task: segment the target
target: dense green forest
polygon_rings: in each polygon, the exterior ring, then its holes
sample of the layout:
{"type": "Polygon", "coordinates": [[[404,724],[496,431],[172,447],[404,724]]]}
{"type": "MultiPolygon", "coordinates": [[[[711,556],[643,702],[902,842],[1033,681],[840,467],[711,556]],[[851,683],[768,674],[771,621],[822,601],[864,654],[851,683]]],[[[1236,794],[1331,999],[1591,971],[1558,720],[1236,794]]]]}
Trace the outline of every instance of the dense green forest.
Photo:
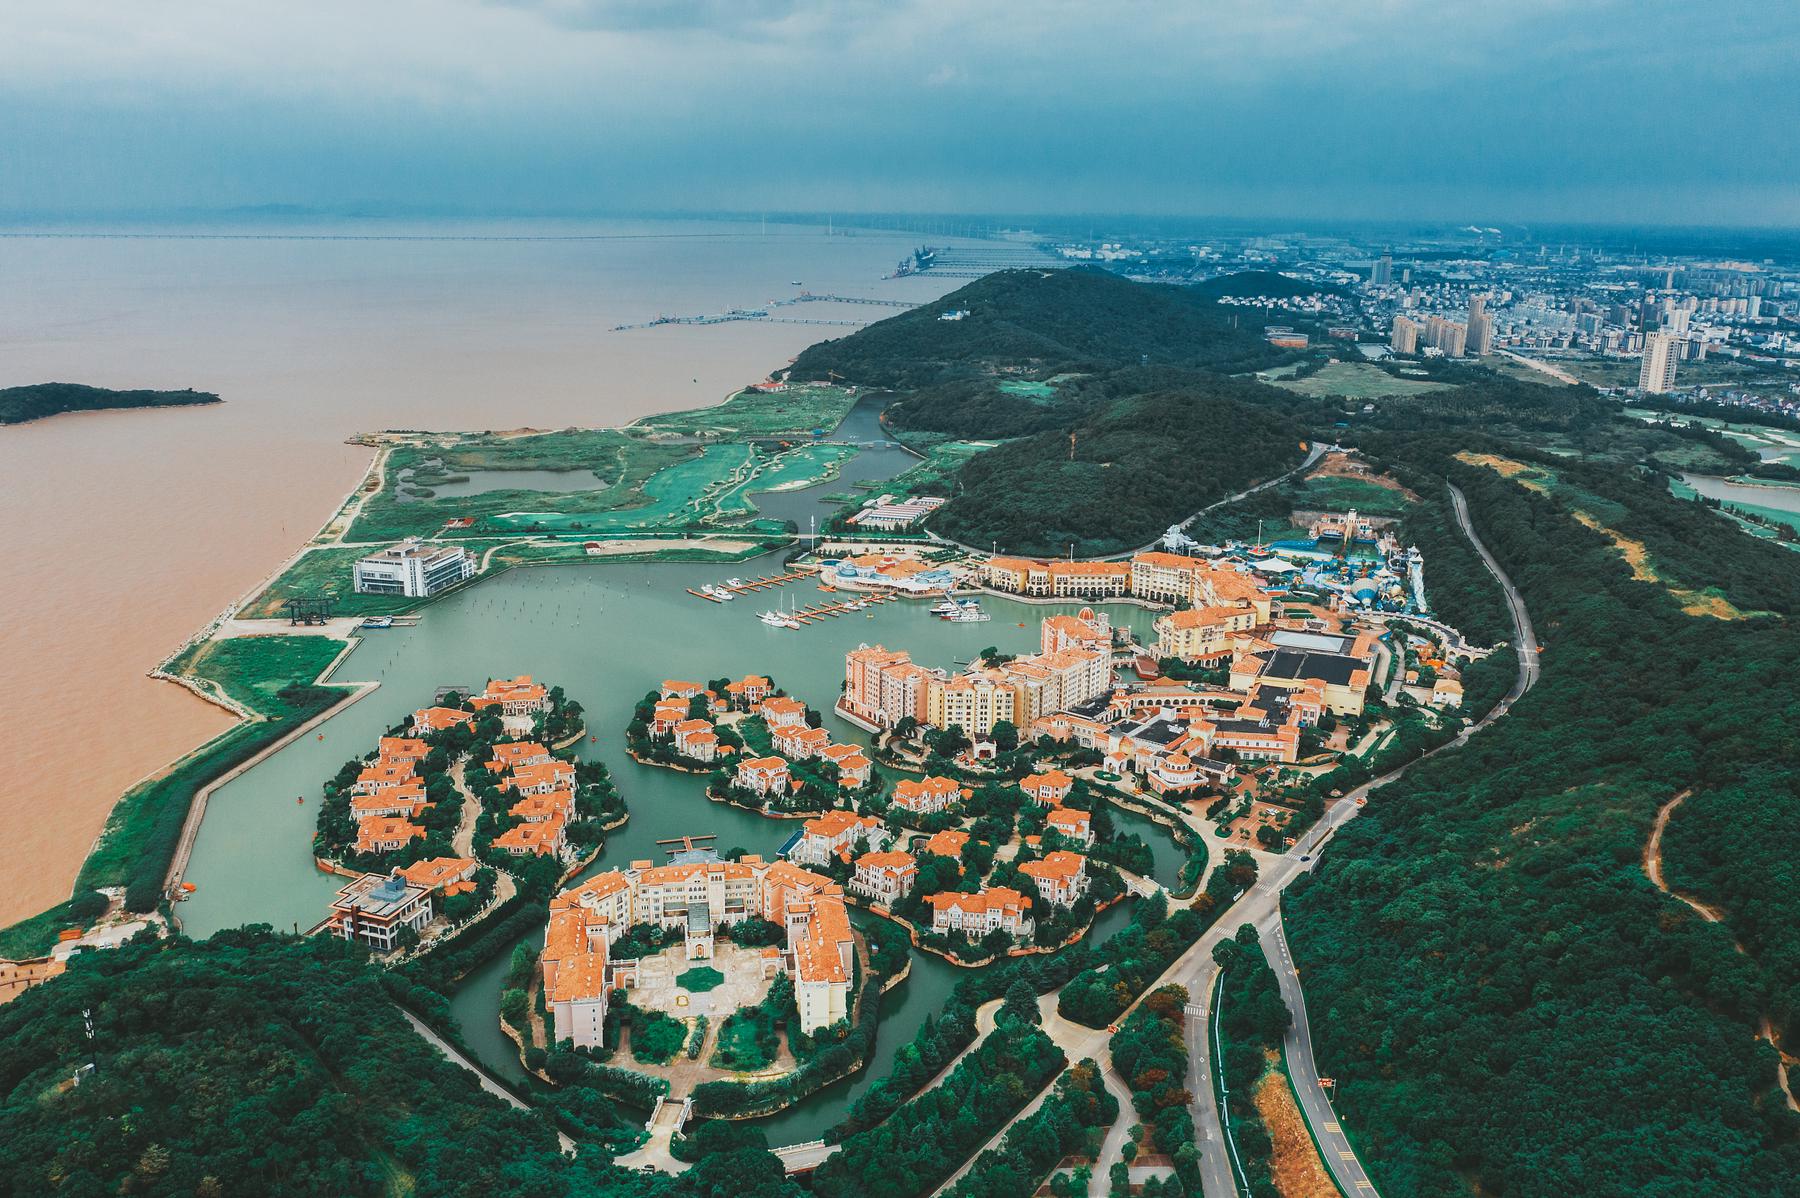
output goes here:
{"type": "Polygon", "coordinates": [[[1260,339],[1261,327],[1241,328],[1234,313],[1217,305],[1213,297],[1189,289],[1138,284],[1094,267],[1063,270],[1016,270],[993,273],[930,304],[874,324],[850,336],[813,346],[796,358],[789,375],[795,381],[826,381],[834,372],[853,384],[896,389],[911,389],[1001,370],[1036,377],[1113,368],[1142,361],[1231,372],[1259,368],[1281,357],[1260,339]],[[961,320],[939,320],[942,312],[966,310],[961,320]]]}
{"type": "Polygon", "coordinates": [[[65,976],[0,1008],[0,1190],[13,1195],[345,1195],[498,1193],[547,1196],[563,1194],[563,1162],[551,1127],[541,1117],[509,1108],[411,1031],[359,948],[328,938],[297,939],[250,930],[220,934],[205,942],[142,942],[76,959],[65,976]],[[70,1080],[90,1061],[95,1067],[74,1086],[70,1080]],[[93,1039],[84,1034],[84,1011],[92,1016],[93,1039]]]}
{"type": "Polygon", "coordinates": [[[1222,1073],[1228,1103],[1221,1116],[1229,1119],[1239,1161],[1252,1198],[1282,1198],[1271,1173],[1272,1137],[1254,1102],[1255,1087],[1271,1066],[1271,1057],[1279,1053],[1292,1018],[1253,926],[1245,923],[1231,939],[1215,946],[1213,954],[1221,969],[1215,1008],[1222,1051],[1214,1066],[1222,1073]]]}
{"type": "Polygon", "coordinates": [[[130,408],[203,405],[223,402],[216,394],[189,389],[168,391],[142,389],[134,390],[116,390],[79,384],[53,382],[40,384],[0,388],[0,424],[20,423],[67,412],[130,408]]]}
{"type": "Polygon", "coordinates": [[[957,494],[933,519],[936,530],[963,543],[1028,554],[1063,555],[1073,546],[1077,556],[1123,551],[1153,541],[1169,526],[1214,501],[1299,465],[1305,455],[1300,426],[1282,411],[1261,402],[1270,389],[1253,382],[1216,378],[1181,388],[1121,399],[1067,432],[1052,431],[1010,442],[974,457],[963,469],[957,494]]]}
{"type": "MultiPolygon", "coordinates": [[[[1306,977],[1322,1070],[1338,1077],[1337,1103],[1385,1194],[1800,1194],[1800,1122],[1775,1089],[1774,1051],[1754,1036],[1764,1012],[1791,1015],[1792,955],[1768,929],[1797,923],[1800,894],[1791,885],[1792,802],[1784,780],[1800,756],[1800,692],[1793,679],[1800,564],[1791,554],[1721,528],[1703,506],[1670,498],[1662,474],[1601,462],[1576,462],[1465,429],[1419,437],[1397,419],[1356,439],[1417,490],[1447,476],[1465,490],[1480,534],[1522,591],[1545,646],[1542,681],[1508,716],[1460,751],[1426,762],[1381,792],[1289,900],[1289,935],[1306,977]],[[1640,859],[1658,805],[1692,787],[1693,821],[1671,826],[1669,851],[1680,884],[1727,909],[1727,927],[1710,924],[1648,882],[1640,859]],[[1454,456],[1464,449],[1531,464],[1530,486],[1454,456]],[[1649,577],[1634,577],[1626,549],[1649,577]]],[[[1552,418],[1523,392],[1503,420],[1521,426],[1552,418]]],[[[1493,427],[1492,413],[1469,410],[1469,423],[1493,427]]]]}

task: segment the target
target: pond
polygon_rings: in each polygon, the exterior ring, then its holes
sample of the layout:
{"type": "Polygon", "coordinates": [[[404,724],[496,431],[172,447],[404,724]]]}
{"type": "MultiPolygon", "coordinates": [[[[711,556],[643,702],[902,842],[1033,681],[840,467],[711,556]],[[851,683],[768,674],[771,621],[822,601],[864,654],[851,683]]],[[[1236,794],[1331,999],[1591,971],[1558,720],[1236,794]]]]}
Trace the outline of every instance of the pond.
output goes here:
{"type": "Polygon", "coordinates": [[[605,484],[590,470],[557,471],[537,469],[513,470],[484,470],[460,472],[451,477],[462,481],[431,482],[427,481],[414,484],[432,490],[437,497],[461,497],[507,490],[558,493],[604,490],[605,484]]]}

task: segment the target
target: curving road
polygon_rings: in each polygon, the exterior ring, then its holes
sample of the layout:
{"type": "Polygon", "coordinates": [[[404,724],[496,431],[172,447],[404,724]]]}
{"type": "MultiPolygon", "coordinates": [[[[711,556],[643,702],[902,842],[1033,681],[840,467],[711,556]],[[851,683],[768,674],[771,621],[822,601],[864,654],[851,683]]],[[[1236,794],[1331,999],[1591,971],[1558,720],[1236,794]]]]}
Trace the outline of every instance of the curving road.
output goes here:
{"type": "Polygon", "coordinates": [[[1238,1198],[1241,1192],[1231,1169],[1223,1129],[1212,1088],[1207,1028],[1218,967],[1211,961],[1210,948],[1246,922],[1256,926],[1285,1001],[1294,1018],[1285,1042],[1289,1068],[1303,1111],[1321,1147],[1323,1161],[1345,1196],[1357,1198],[1377,1192],[1351,1147],[1318,1077],[1304,995],[1281,927],[1280,894],[1301,872],[1310,872],[1320,851],[1340,827],[1356,815],[1371,792],[1399,778],[1419,761],[1462,746],[1473,735],[1500,719],[1538,681],[1540,648],[1522,596],[1474,531],[1463,492],[1451,485],[1450,494],[1458,523],[1503,591],[1514,628],[1518,672],[1511,690],[1493,709],[1446,744],[1359,787],[1334,802],[1320,821],[1272,866],[1265,865],[1258,880],[1195,947],[1207,949],[1203,960],[1194,962],[1188,984],[1191,995],[1201,996],[1199,1017],[1188,1020],[1190,1063],[1189,1084],[1201,1157],[1203,1187],[1206,1198],[1238,1198]]]}

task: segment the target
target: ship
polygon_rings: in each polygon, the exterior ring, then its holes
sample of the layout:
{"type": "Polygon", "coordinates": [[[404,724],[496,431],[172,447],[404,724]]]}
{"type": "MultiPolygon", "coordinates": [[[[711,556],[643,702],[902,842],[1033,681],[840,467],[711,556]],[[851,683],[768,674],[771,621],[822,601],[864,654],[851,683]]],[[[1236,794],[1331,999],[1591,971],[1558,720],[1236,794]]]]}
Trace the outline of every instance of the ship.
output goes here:
{"type": "Polygon", "coordinates": [[[959,604],[951,601],[952,611],[942,617],[950,622],[985,622],[991,619],[990,614],[981,609],[977,601],[972,600],[959,604]]]}

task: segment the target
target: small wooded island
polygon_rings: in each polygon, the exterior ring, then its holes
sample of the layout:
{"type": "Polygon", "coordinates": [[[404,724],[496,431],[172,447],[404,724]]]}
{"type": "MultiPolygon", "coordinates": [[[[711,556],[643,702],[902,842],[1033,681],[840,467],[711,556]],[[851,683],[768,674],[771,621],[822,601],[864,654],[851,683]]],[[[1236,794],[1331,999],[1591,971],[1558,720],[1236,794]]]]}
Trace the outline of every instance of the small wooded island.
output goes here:
{"type": "Polygon", "coordinates": [[[117,390],[80,384],[51,382],[41,384],[0,388],[0,424],[17,424],[66,412],[114,409],[215,404],[222,402],[217,394],[189,389],[163,391],[145,389],[117,390]]]}

